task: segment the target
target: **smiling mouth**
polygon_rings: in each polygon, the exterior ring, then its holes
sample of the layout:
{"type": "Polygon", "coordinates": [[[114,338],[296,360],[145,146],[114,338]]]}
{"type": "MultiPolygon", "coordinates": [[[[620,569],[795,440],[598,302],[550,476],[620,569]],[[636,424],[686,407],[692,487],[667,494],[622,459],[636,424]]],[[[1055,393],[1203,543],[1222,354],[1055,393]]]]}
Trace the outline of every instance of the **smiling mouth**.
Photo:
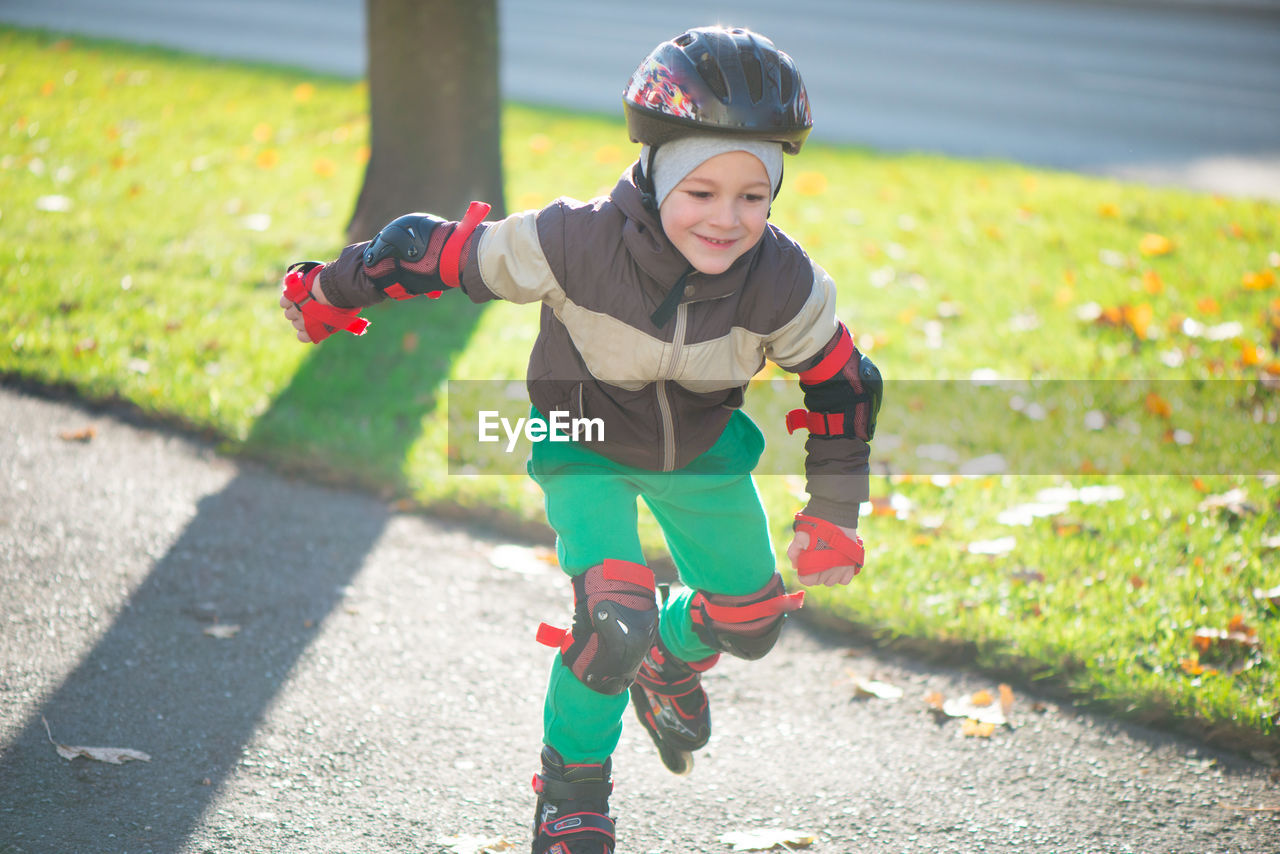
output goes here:
{"type": "Polygon", "coordinates": [[[732,245],[736,243],[738,239],[721,239],[713,238],[701,235],[697,235],[701,241],[715,248],[724,248],[732,245]]]}

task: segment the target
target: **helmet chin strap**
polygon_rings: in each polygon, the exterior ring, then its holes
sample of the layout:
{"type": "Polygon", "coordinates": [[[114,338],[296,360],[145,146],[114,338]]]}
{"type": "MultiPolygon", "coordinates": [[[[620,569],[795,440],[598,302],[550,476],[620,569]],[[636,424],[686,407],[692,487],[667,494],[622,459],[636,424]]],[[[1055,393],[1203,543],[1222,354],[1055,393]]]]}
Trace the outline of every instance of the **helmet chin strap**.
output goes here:
{"type": "Polygon", "coordinates": [[[633,181],[640,190],[644,207],[656,216],[658,215],[658,207],[656,199],[656,190],[652,176],[657,149],[657,145],[649,145],[647,158],[637,161],[636,167],[633,171],[633,181]]]}

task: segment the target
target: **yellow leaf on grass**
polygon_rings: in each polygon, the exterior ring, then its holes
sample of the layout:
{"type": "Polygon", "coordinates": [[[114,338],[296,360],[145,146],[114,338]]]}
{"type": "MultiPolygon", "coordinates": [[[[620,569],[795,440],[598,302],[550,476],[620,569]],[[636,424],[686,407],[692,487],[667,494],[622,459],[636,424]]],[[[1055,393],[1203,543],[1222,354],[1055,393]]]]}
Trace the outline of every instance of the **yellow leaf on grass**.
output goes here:
{"type": "Polygon", "coordinates": [[[1226,630],[1203,627],[1196,630],[1192,639],[1195,647],[1201,655],[1226,651],[1256,648],[1259,644],[1257,630],[1244,624],[1243,618],[1237,615],[1226,630]]]}
{"type": "Polygon", "coordinates": [[[815,171],[805,171],[796,176],[794,188],[794,192],[804,196],[818,196],[827,191],[828,182],[824,173],[815,171]]]}
{"type": "Polygon", "coordinates": [[[1149,331],[1154,314],[1151,304],[1143,303],[1135,306],[1124,305],[1122,314],[1126,325],[1142,340],[1146,340],[1149,336],[1149,331]]]}
{"type": "Polygon", "coordinates": [[[1247,290],[1265,290],[1273,286],[1276,281],[1276,276],[1273,270],[1268,269],[1258,272],[1246,272],[1242,278],[1242,285],[1247,290]]]}
{"type": "Polygon", "coordinates": [[[544,134],[536,134],[529,138],[528,144],[531,151],[536,154],[544,154],[550,151],[553,146],[551,139],[544,134]]]}
{"type": "Polygon", "coordinates": [[[1145,291],[1150,294],[1160,294],[1164,289],[1164,284],[1159,274],[1153,270],[1146,270],[1142,276],[1142,280],[1145,291]]]}
{"type": "Polygon", "coordinates": [[[1245,340],[1239,340],[1239,346],[1241,353],[1241,357],[1240,361],[1242,366],[1249,367],[1260,364],[1262,360],[1263,351],[1252,342],[1245,340]]]}
{"type": "Polygon", "coordinates": [[[1170,403],[1156,392],[1150,392],[1146,397],[1144,405],[1148,412],[1158,417],[1168,419],[1172,414],[1172,408],[1170,403]]]}
{"type": "Polygon", "coordinates": [[[1113,203],[1104,203],[1098,206],[1098,215],[1105,218],[1118,218],[1120,214],[1119,207],[1113,203]]]}
{"type": "Polygon", "coordinates": [[[332,159],[320,157],[322,158],[316,158],[313,164],[313,170],[318,177],[327,178],[333,176],[336,172],[336,165],[332,159]]]}
{"type": "Polygon", "coordinates": [[[259,168],[266,169],[271,169],[278,165],[280,158],[278,151],[274,149],[265,149],[258,154],[256,159],[256,163],[259,168]]]}
{"type": "Polygon", "coordinates": [[[604,164],[612,163],[621,159],[622,155],[622,151],[617,145],[603,145],[596,150],[594,154],[594,158],[597,163],[604,164]]]}
{"type": "Polygon", "coordinates": [[[1139,252],[1146,257],[1165,255],[1173,251],[1174,246],[1171,240],[1163,235],[1152,233],[1143,235],[1139,243],[1139,252]]]}
{"type": "Polygon", "coordinates": [[[1212,297],[1204,297],[1195,302],[1199,312],[1205,315],[1218,315],[1221,310],[1220,305],[1216,299],[1212,297]]]}
{"type": "Polygon", "coordinates": [[[296,102],[303,103],[310,101],[315,95],[316,89],[313,84],[304,82],[297,85],[293,91],[293,97],[296,102]]]}

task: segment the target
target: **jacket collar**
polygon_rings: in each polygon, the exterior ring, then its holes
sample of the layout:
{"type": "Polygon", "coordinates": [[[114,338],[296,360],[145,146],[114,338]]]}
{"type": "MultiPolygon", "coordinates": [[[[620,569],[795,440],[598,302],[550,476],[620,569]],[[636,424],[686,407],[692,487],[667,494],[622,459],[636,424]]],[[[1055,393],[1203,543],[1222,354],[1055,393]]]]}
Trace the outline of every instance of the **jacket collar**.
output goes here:
{"type": "MultiPolygon", "coordinates": [[[[622,238],[627,251],[641,269],[659,285],[661,293],[666,294],[691,266],[665,235],[658,216],[644,205],[641,190],[634,184],[630,167],[621,177],[610,195],[611,200],[625,217],[622,238]]],[[[750,269],[764,241],[764,237],[756,245],[742,255],[723,274],[707,275],[695,271],[690,274],[689,283],[696,286],[681,302],[725,296],[743,287],[750,269]]]]}

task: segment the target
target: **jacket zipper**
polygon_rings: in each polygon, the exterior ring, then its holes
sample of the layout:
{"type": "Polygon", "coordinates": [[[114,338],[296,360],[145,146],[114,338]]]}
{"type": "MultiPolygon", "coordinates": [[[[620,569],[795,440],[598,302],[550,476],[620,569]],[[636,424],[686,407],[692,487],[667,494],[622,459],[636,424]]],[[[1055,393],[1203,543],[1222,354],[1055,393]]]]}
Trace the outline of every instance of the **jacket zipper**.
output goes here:
{"type": "Polygon", "coordinates": [[[687,304],[681,303],[676,310],[671,357],[664,372],[665,378],[658,380],[657,387],[658,404],[662,422],[663,444],[662,471],[666,472],[673,471],[675,466],[675,443],[674,426],[671,407],[667,391],[668,378],[674,375],[676,369],[680,362],[687,323],[687,304]]]}

